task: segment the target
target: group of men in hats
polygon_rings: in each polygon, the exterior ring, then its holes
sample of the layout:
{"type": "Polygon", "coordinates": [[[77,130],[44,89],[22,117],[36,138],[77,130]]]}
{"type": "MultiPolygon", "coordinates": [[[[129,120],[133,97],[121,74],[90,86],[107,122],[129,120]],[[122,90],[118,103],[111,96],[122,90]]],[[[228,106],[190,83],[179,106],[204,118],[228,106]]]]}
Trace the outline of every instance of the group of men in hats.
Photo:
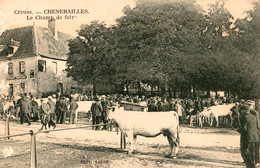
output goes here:
{"type": "Polygon", "coordinates": [[[47,131],[47,126],[48,124],[49,129],[52,125],[54,129],[56,126],[56,125],[53,120],[55,117],[55,103],[53,102],[51,97],[48,97],[48,101],[45,99],[41,99],[41,104],[40,108],[41,120],[42,126],[40,130],[42,130],[44,126],[47,131]]]}
{"type": "MultiPolygon", "coordinates": [[[[107,97],[104,95],[100,96],[102,97],[95,97],[95,101],[92,104],[90,110],[91,110],[92,118],[92,123],[93,125],[97,125],[101,123],[102,122],[104,124],[107,124],[108,122],[108,118],[109,107],[111,107],[113,103],[109,99],[109,97],[107,97]]],[[[98,126],[93,126],[93,129],[99,130],[101,128],[98,126]]],[[[107,129],[106,125],[104,125],[103,128],[103,129],[107,129]]]]}
{"type": "Polygon", "coordinates": [[[240,139],[240,145],[241,155],[247,168],[256,168],[259,163],[259,147],[260,137],[259,139],[260,133],[260,124],[259,115],[258,111],[255,110],[255,103],[256,102],[248,100],[250,101],[243,101],[240,105],[240,127],[237,131],[241,134],[240,139]]]}

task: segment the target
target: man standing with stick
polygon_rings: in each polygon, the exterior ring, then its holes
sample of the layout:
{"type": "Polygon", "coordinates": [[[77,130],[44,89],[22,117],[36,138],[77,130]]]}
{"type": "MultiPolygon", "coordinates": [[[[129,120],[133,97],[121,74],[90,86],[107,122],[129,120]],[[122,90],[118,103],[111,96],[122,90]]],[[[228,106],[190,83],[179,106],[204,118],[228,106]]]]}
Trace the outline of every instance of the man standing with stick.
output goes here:
{"type": "Polygon", "coordinates": [[[31,105],[29,99],[30,98],[28,95],[26,96],[21,100],[20,107],[20,123],[23,124],[24,120],[28,123],[28,126],[31,125],[30,117],[31,109],[31,105]]]}
{"type": "Polygon", "coordinates": [[[70,119],[69,120],[70,124],[74,124],[75,119],[76,115],[76,111],[78,107],[78,105],[75,101],[73,97],[71,98],[70,107],[70,119]]]}
{"type": "Polygon", "coordinates": [[[50,110],[50,116],[48,125],[50,129],[50,126],[53,126],[53,130],[56,126],[55,122],[54,124],[55,116],[55,107],[56,109],[55,104],[53,101],[51,96],[49,96],[48,99],[47,105],[48,103],[50,110]]]}
{"type": "MultiPolygon", "coordinates": [[[[102,95],[101,106],[102,104],[102,116],[101,116],[103,124],[107,124],[108,122],[107,115],[108,117],[109,109],[107,109],[111,106],[109,101],[107,100],[105,95],[102,95]]],[[[103,128],[105,130],[107,129],[106,125],[104,125],[103,128]]]]}
{"type": "Polygon", "coordinates": [[[250,106],[245,104],[245,105],[241,107],[241,117],[240,122],[241,120],[241,126],[239,130],[238,131],[240,132],[241,136],[240,142],[241,144],[241,155],[245,163],[247,168],[255,168],[256,160],[256,155],[255,151],[256,151],[257,144],[259,141],[259,134],[257,118],[252,114],[250,112],[250,106]]]}
{"type": "MultiPolygon", "coordinates": [[[[95,103],[94,101],[91,106],[92,118],[92,123],[93,125],[98,124],[99,124],[101,120],[102,110],[103,110],[101,105],[100,100],[97,96],[95,99],[95,103]]],[[[96,128],[94,129],[99,130],[99,126],[95,126],[97,127],[93,127],[93,129],[96,128]]]]}

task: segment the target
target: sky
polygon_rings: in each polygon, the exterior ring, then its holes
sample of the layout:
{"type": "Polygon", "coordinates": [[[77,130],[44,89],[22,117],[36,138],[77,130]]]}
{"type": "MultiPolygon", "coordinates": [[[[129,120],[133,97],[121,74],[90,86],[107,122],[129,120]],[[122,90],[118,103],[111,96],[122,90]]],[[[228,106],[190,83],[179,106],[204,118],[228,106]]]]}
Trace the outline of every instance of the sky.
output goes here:
{"type": "MultiPolygon", "coordinates": [[[[47,20],[42,18],[34,18],[38,16],[52,16],[56,17],[59,15],[63,18],[59,20],[56,19],[56,26],[59,31],[75,36],[77,35],[76,30],[80,30],[80,25],[84,24],[88,24],[94,20],[104,21],[108,26],[114,24],[115,24],[115,19],[120,17],[123,15],[122,10],[124,6],[129,5],[132,9],[135,5],[135,0],[43,0],[0,0],[0,34],[7,29],[33,25],[33,24],[44,27],[47,27],[47,20]],[[84,14],[45,14],[43,13],[49,9],[81,9],[89,11],[84,14]],[[16,14],[22,12],[30,12],[31,10],[32,14],[16,14]],[[76,16],[77,18],[72,19],[67,16],[76,16]],[[36,13],[41,11],[41,14],[36,13]],[[32,16],[33,20],[30,20],[32,16]],[[65,20],[65,15],[67,15],[66,18],[65,20]]],[[[242,18],[245,16],[243,12],[252,8],[251,3],[255,0],[226,0],[226,7],[231,13],[235,18],[242,18]]],[[[214,0],[197,0],[197,3],[205,9],[207,9],[209,3],[214,3],[214,0]]]]}

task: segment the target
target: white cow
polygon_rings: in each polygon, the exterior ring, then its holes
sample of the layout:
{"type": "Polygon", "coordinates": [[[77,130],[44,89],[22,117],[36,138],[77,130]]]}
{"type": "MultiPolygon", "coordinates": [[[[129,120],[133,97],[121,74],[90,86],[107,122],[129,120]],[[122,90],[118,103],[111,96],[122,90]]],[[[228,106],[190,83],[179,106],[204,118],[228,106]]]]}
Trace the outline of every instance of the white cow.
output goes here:
{"type": "Polygon", "coordinates": [[[208,122],[212,123],[211,122],[213,123],[213,119],[212,121],[211,116],[212,115],[210,110],[208,108],[204,108],[203,111],[198,114],[199,126],[202,127],[203,127],[203,125],[206,121],[208,124],[208,122]]]}
{"type": "Polygon", "coordinates": [[[209,114],[210,120],[210,125],[211,127],[213,125],[213,121],[215,118],[216,122],[216,127],[220,126],[219,125],[219,117],[231,116],[229,117],[231,117],[232,112],[230,110],[235,104],[233,103],[231,104],[226,104],[213,106],[207,109],[206,114],[209,114]]]}
{"type": "Polygon", "coordinates": [[[90,122],[92,120],[91,116],[90,111],[91,106],[94,101],[77,101],[78,107],[76,111],[76,119],[75,123],[76,122],[78,117],[78,113],[81,112],[87,113],[87,119],[88,117],[90,122]]]}
{"type": "Polygon", "coordinates": [[[178,115],[175,111],[167,112],[150,112],[130,111],[126,111],[121,108],[115,108],[115,112],[110,112],[108,116],[109,119],[114,119],[117,123],[122,132],[126,134],[131,145],[130,151],[127,153],[131,154],[135,150],[135,146],[137,135],[148,137],[155,137],[161,134],[167,137],[170,147],[170,153],[166,156],[171,157],[176,157],[178,151],[180,139],[179,136],[179,126],[178,115]],[[175,149],[173,153],[173,151],[175,145],[175,149]]]}
{"type": "Polygon", "coordinates": [[[13,107],[14,109],[14,106],[13,101],[8,101],[6,100],[4,104],[3,109],[5,114],[9,112],[13,107]]]}

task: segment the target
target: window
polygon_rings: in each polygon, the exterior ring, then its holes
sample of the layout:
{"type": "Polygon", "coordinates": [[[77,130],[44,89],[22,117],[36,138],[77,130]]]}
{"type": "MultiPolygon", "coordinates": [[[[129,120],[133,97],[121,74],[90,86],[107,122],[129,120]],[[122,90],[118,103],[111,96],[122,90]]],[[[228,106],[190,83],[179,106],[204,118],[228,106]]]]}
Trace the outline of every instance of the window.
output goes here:
{"type": "Polygon", "coordinates": [[[13,63],[8,63],[8,74],[11,75],[13,74],[13,63]]]}
{"type": "Polygon", "coordinates": [[[12,47],[8,47],[8,54],[13,54],[14,52],[14,48],[12,47]]]}
{"type": "Polygon", "coordinates": [[[46,72],[46,61],[42,60],[38,60],[38,71],[41,72],[46,72]]]}
{"type": "Polygon", "coordinates": [[[25,62],[24,61],[20,61],[19,64],[19,70],[20,74],[24,74],[25,72],[25,62]]]}
{"type": "Polygon", "coordinates": [[[52,61],[54,62],[52,62],[53,66],[52,64],[53,72],[55,74],[57,74],[57,62],[52,61]]]}
{"type": "Polygon", "coordinates": [[[13,95],[13,84],[9,84],[9,95],[13,95]]]}
{"type": "Polygon", "coordinates": [[[31,70],[30,73],[30,78],[34,78],[34,70],[31,70]]]}
{"type": "Polygon", "coordinates": [[[24,94],[25,92],[25,83],[20,83],[21,93],[24,94]]]}

